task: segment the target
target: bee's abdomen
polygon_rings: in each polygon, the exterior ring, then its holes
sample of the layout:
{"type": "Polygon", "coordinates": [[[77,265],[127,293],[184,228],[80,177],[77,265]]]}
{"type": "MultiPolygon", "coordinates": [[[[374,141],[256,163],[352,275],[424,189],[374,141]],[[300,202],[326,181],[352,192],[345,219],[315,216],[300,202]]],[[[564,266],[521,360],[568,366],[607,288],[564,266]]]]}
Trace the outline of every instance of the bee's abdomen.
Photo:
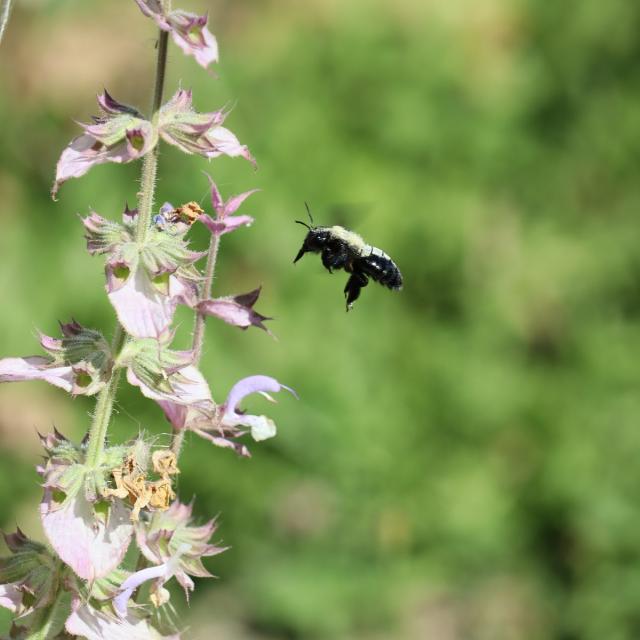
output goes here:
{"type": "Polygon", "coordinates": [[[397,266],[390,257],[380,251],[379,253],[372,253],[361,257],[356,261],[357,268],[376,281],[385,286],[391,289],[401,289],[403,283],[402,276],[397,266]]]}

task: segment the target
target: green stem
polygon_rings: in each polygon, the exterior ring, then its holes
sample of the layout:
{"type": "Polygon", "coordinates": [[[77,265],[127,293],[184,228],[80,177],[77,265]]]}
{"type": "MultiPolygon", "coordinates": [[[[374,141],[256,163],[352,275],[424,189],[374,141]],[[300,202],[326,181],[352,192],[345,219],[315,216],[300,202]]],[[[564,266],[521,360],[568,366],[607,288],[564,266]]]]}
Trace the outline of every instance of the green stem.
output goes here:
{"type": "MultiPolygon", "coordinates": [[[[207,259],[205,273],[205,277],[199,296],[200,301],[207,300],[210,296],[214,275],[220,241],[220,235],[213,233],[211,239],[207,259]]],[[[198,312],[195,318],[192,347],[194,353],[195,365],[199,363],[202,353],[206,315],[202,313],[198,312]]]]}
{"type": "Polygon", "coordinates": [[[0,43],[1,43],[7,26],[12,5],[12,0],[0,0],[0,43]]]}
{"type": "MultiPolygon", "coordinates": [[[[199,293],[199,300],[202,301],[210,297],[215,271],[220,240],[220,236],[214,233],[212,235],[209,247],[205,272],[205,278],[199,293]]],[[[201,359],[204,340],[204,334],[206,318],[205,314],[197,312],[195,317],[192,346],[192,350],[194,354],[194,363],[197,367],[201,359]]],[[[182,448],[184,438],[185,430],[183,429],[174,432],[171,445],[171,449],[178,459],[182,448]]]]}
{"type": "MultiPolygon", "coordinates": [[[[100,465],[106,440],[106,436],[111,417],[121,370],[115,368],[108,383],[98,396],[89,435],[86,463],[91,469],[100,465]]],[[[144,244],[151,221],[154,197],[158,158],[158,143],[144,158],[141,177],[141,188],[138,205],[138,220],[135,240],[140,247],[144,244]]],[[[162,101],[166,71],[168,36],[167,32],[160,30],[159,35],[155,82],[151,114],[151,123],[156,129],[162,101]]],[[[126,342],[126,334],[122,327],[117,325],[111,350],[116,358],[126,342]]]]}
{"type": "MultiPolygon", "coordinates": [[[[89,468],[96,468],[100,465],[108,428],[112,413],[118,383],[120,375],[120,369],[114,369],[107,384],[98,395],[92,423],[90,430],[86,459],[86,463],[89,468]]],[[[118,323],[112,345],[114,357],[121,351],[126,339],[126,334],[118,323]]]]}

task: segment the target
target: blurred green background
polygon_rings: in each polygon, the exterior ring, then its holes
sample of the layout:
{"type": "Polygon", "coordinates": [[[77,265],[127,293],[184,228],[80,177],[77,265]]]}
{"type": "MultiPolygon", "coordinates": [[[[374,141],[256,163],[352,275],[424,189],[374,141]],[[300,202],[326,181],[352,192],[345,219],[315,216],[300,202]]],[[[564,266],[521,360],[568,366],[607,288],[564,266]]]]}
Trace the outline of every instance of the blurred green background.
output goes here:
{"type": "MultiPolygon", "coordinates": [[[[279,436],[253,448],[249,462],[191,436],[181,459],[180,496],[197,496],[196,509],[203,519],[220,512],[220,537],[233,549],[207,563],[220,580],[199,582],[187,612],[178,592],[173,598],[195,638],[226,640],[509,640],[514,639],[611,640],[640,638],[640,261],[638,228],[640,131],[640,4],[623,0],[485,0],[244,0],[209,2],[173,3],[208,13],[222,50],[217,80],[172,48],[167,88],[192,87],[199,111],[235,105],[227,124],[251,149],[260,164],[257,173],[243,160],[205,161],[162,147],[157,201],[208,203],[203,169],[211,171],[225,195],[260,187],[243,210],[257,218],[254,225],[223,238],[215,294],[241,293],[263,284],[258,310],[273,317],[277,343],[258,330],[244,332],[210,320],[203,369],[219,401],[238,378],[262,372],[296,388],[302,400],[281,397],[274,409],[252,399],[248,406],[277,419],[279,436]],[[319,223],[348,225],[395,258],[407,282],[399,295],[372,284],[349,315],[343,305],[344,274],[327,275],[316,256],[291,265],[305,232],[292,220],[303,217],[306,199],[319,223]]],[[[132,1],[24,0],[15,10],[0,52],[0,292],[0,354],[37,354],[36,329],[55,334],[57,320],[75,319],[111,334],[115,318],[103,290],[102,260],[85,254],[78,214],[92,209],[117,219],[125,202],[134,203],[140,164],[102,166],[63,186],[56,204],[48,196],[58,154],[96,109],[94,95],[106,87],[118,100],[148,108],[156,32],[132,1]]],[[[92,401],[71,398],[41,382],[0,387],[0,509],[2,527],[40,536],[36,513],[39,490],[33,467],[40,452],[35,430],[58,429],[79,439],[86,429],[92,401]]],[[[141,429],[166,440],[169,427],[154,404],[123,387],[111,438],[120,442],[141,429]]],[[[181,311],[179,340],[186,344],[191,319],[181,311]]]]}

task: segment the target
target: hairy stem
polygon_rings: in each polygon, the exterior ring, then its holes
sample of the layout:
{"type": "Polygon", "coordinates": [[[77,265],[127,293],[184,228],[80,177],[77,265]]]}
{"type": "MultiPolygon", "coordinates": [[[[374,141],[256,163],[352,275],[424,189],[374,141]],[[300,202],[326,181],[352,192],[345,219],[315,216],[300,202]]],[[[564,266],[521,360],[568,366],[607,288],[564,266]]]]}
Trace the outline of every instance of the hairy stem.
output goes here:
{"type": "MultiPolygon", "coordinates": [[[[115,369],[108,383],[98,396],[92,422],[90,429],[86,463],[90,467],[95,468],[100,464],[105,444],[107,431],[112,413],[121,369],[115,369]]],[[[141,188],[138,205],[138,222],[136,230],[136,242],[140,245],[144,244],[150,224],[154,198],[158,158],[158,143],[144,158],[141,177],[141,188]]],[[[166,70],[168,37],[168,33],[160,30],[159,35],[155,80],[151,116],[152,125],[157,126],[158,116],[162,101],[166,70]]],[[[116,358],[126,342],[126,334],[122,327],[118,325],[113,339],[112,350],[116,358]]]]}
{"type": "MultiPolygon", "coordinates": [[[[136,235],[136,239],[139,245],[144,244],[151,221],[154,199],[156,178],[159,150],[159,144],[156,144],[152,150],[144,156],[141,180],[141,187],[138,208],[138,217],[136,235]]],[[[158,39],[156,72],[154,92],[150,119],[154,128],[157,128],[159,113],[162,103],[166,70],[168,39],[168,32],[160,30],[158,39]]]]}
{"type": "MultiPolygon", "coordinates": [[[[211,237],[207,259],[205,274],[205,278],[199,293],[199,300],[201,301],[210,297],[220,241],[220,236],[214,233],[211,237]]],[[[194,364],[197,365],[201,359],[204,340],[204,334],[206,318],[205,314],[198,312],[196,314],[193,333],[192,349],[194,356],[194,364]]],[[[179,457],[183,443],[185,430],[174,431],[171,445],[171,449],[176,456],[179,457]]]]}
{"type": "Polygon", "coordinates": [[[3,38],[8,21],[11,10],[12,4],[12,0],[0,0],[0,44],[3,38]]]}
{"type": "MultiPolygon", "coordinates": [[[[112,374],[107,384],[101,391],[98,396],[89,435],[89,439],[86,458],[86,463],[89,468],[97,468],[101,462],[106,436],[112,413],[118,383],[120,375],[120,369],[115,369],[112,374]]],[[[122,348],[127,337],[121,326],[117,325],[112,345],[113,353],[115,357],[122,348]]]]}

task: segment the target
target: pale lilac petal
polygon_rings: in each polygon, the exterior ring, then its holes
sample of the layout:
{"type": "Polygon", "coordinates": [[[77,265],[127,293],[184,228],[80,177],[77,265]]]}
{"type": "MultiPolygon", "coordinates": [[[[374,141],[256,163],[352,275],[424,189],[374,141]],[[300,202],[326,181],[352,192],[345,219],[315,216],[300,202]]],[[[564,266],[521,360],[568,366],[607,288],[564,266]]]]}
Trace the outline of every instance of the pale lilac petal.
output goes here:
{"type": "Polygon", "coordinates": [[[255,166],[255,160],[249,151],[247,146],[241,144],[236,136],[227,128],[220,126],[216,126],[209,129],[204,136],[208,142],[213,148],[203,154],[207,157],[216,158],[223,154],[232,157],[242,157],[250,161],[255,166]]]}
{"type": "Polygon", "coordinates": [[[56,175],[56,190],[62,183],[71,178],[76,178],[83,175],[95,164],[100,161],[95,159],[101,154],[98,150],[92,149],[96,143],[95,137],[88,135],[83,135],[74,139],[62,153],[57,164],[56,175]]]}
{"type": "Polygon", "coordinates": [[[116,312],[118,319],[128,333],[133,336],[139,338],[160,336],[167,330],[171,323],[177,302],[169,296],[162,293],[156,289],[143,268],[137,268],[127,279],[122,286],[117,289],[112,285],[108,296],[116,312]]]}
{"type": "Polygon", "coordinates": [[[0,607],[6,608],[15,613],[22,601],[22,592],[12,583],[0,584],[0,607]]]}
{"type": "Polygon", "coordinates": [[[255,220],[251,217],[246,215],[225,217],[226,218],[212,219],[208,214],[203,214],[197,219],[201,222],[214,234],[221,235],[232,231],[241,226],[250,226],[255,220]]]}
{"type": "Polygon", "coordinates": [[[71,366],[50,367],[51,361],[46,358],[37,356],[22,358],[5,358],[0,361],[0,382],[10,382],[34,380],[43,380],[68,392],[72,391],[74,384],[74,374],[71,366]]]}
{"type": "Polygon", "coordinates": [[[273,420],[263,415],[240,414],[240,417],[237,417],[232,421],[235,426],[239,424],[250,427],[252,436],[255,441],[262,441],[274,437],[277,432],[276,426],[273,420]]]}
{"type": "Polygon", "coordinates": [[[119,617],[125,618],[127,613],[127,608],[128,602],[136,589],[142,584],[147,581],[160,578],[167,579],[172,575],[172,566],[169,562],[143,569],[132,574],[126,578],[120,587],[120,591],[113,601],[114,608],[119,617]]]}
{"type": "Polygon", "coordinates": [[[179,640],[179,634],[168,636],[162,636],[157,630],[150,626],[146,619],[138,618],[130,613],[123,619],[99,611],[88,604],[75,601],[73,612],[67,620],[65,626],[66,632],[74,636],[79,636],[88,640],[179,640]]]}
{"type": "Polygon", "coordinates": [[[224,408],[222,420],[222,425],[228,427],[245,426],[250,428],[252,436],[256,442],[276,436],[276,425],[271,419],[263,415],[259,416],[236,412],[237,405],[244,397],[253,393],[259,393],[271,399],[266,392],[277,392],[284,388],[297,397],[294,390],[279,383],[276,379],[266,376],[257,375],[246,378],[236,383],[229,393],[224,408]]]}
{"type": "Polygon", "coordinates": [[[191,365],[180,369],[177,373],[170,377],[170,383],[173,391],[169,393],[153,389],[142,382],[135,374],[131,368],[127,369],[127,379],[129,383],[140,388],[144,396],[158,402],[162,401],[185,406],[199,406],[206,407],[212,403],[212,396],[208,385],[204,377],[195,366],[191,365]]]}
{"type": "Polygon", "coordinates": [[[187,281],[172,274],[169,279],[169,296],[174,304],[179,303],[193,308],[197,304],[198,296],[198,288],[194,281],[187,281]]]}
{"type": "Polygon", "coordinates": [[[88,502],[84,496],[84,492],[80,491],[61,505],[54,502],[52,490],[47,488],[40,506],[41,517],[44,530],[49,541],[59,556],[79,577],[90,581],[107,575],[120,564],[126,552],[133,533],[133,527],[130,522],[129,514],[122,502],[116,501],[111,504],[107,522],[96,517],[92,504],[88,502]]]}
{"type": "Polygon", "coordinates": [[[253,393],[278,392],[284,388],[291,393],[297,398],[296,392],[291,388],[280,383],[275,379],[271,377],[260,375],[256,375],[245,378],[241,380],[233,386],[228,395],[225,405],[226,412],[230,412],[235,413],[237,406],[244,397],[253,393]]]}

